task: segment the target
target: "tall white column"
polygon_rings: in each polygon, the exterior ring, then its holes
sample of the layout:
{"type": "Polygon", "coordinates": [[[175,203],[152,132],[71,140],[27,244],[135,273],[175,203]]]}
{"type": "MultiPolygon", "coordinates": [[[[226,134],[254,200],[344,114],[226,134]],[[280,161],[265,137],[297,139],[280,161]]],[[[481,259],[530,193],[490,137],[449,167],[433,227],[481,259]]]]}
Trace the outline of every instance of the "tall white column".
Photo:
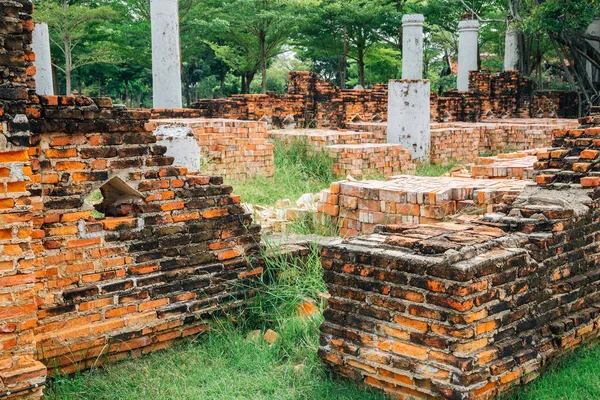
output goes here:
{"type": "MultiPolygon", "coordinates": [[[[600,36],[600,18],[595,18],[587,29],[586,33],[593,36],[600,36]]],[[[600,72],[589,62],[587,62],[587,71],[588,75],[592,81],[592,82],[596,82],[600,81],[600,72]]],[[[598,51],[600,51],[600,42],[596,41],[591,41],[591,40],[587,42],[592,46],[598,51]]]]}
{"type": "Polygon", "coordinates": [[[509,24],[505,37],[505,45],[504,68],[505,71],[515,70],[519,70],[519,32],[512,28],[509,24]]]}
{"type": "Polygon", "coordinates": [[[180,48],[179,41],[179,23],[178,4],[177,0],[150,0],[151,14],[152,46],[153,99],[154,108],[182,108],[180,48]]]}
{"type": "Polygon", "coordinates": [[[51,56],[49,32],[47,23],[36,23],[34,28],[32,40],[32,49],[35,54],[35,60],[34,65],[36,69],[35,79],[36,83],[36,93],[39,95],[54,95],[54,91],[51,56]]]}
{"type": "Polygon", "coordinates": [[[469,72],[478,70],[478,42],[479,24],[477,20],[463,20],[458,24],[459,32],[459,47],[457,87],[459,91],[468,91],[469,79],[469,72]]]}
{"type": "Polygon", "coordinates": [[[424,16],[420,14],[408,14],[403,16],[402,22],[403,32],[403,46],[402,79],[414,80],[423,78],[423,32],[424,16]]]}
{"type": "Polygon", "coordinates": [[[403,148],[410,150],[414,159],[425,160],[429,155],[431,138],[430,133],[430,82],[426,80],[390,80],[388,86],[388,116],[387,143],[401,144],[403,148]]]}

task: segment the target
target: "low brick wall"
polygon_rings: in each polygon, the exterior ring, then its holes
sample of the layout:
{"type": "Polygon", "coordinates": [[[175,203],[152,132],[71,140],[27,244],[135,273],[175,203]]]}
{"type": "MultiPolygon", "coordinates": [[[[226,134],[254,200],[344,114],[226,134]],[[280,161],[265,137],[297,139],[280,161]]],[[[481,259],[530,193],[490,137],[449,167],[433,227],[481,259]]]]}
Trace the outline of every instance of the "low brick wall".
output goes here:
{"type": "MultiPolygon", "coordinates": [[[[504,119],[475,123],[452,122],[448,123],[432,123],[431,132],[430,161],[435,164],[442,164],[455,161],[462,162],[472,162],[482,153],[500,153],[508,151],[518,151],[549,147],[552,142],[554,131],[578,126],[577,120],[550,119],[504,119]]],[[[387,127],[385,123],[353,123],[348,125],[349,129],[374,133],[378,140],[385,142],[387,134],[387,127]]]]}
{"type": "Polygon", "coordinates": [[[333,171],[336,176],[345,176],[350,175],[355,177],[374,176],[382,176],[387,177],[397,174],[414,172],[415,168],[410,151],[403,149],[401,145],[387,144],[357,144],[353,145],[335,145],[326,147],[326,150],[333,159],[333,171]]]}
{"type": "Polygon", "coordinates": [[[267,125],[263,122],[216,119],[203,119],[173,118],[171,119],[155,119],[150,122],[156,126],[175,126],[188,128],[195,137],[200,151],[197,157],[202,160],[202,171],[208,174],[223,176],[233,181],[243,181],[260,176],[270,178],[274,177],[274,163],[273,144],[268,141],[267,125]]]}
{"type": "Polygon", "coordinates": [[[445,221],[458,213],[477,214],[493,211],[493,206],[501,203],[506,204],[511,202],[523,189],[528,183],[524,181],[512,181],[443,177],[396,176],[387,181],[345,181],[333,183],[329,189],[323,192],[321,200],[317,206],[319,218],[329,219],[339,226],[343,237],[372,233],[376,225],[402,223],[436,223],[445,221]]]}

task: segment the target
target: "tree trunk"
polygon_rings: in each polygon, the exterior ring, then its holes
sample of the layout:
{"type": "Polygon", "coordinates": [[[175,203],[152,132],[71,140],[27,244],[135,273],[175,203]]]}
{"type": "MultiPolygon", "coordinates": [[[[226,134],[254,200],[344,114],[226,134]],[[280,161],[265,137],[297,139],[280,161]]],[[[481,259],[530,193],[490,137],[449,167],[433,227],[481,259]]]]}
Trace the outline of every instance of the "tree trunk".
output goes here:
{"type": "Polygon", "coordinates": [[[343,52],[342,57],[339,63],[340,89],[346,89],[347,67],[348,42],[347,36],[347,32],[346,27],[344,27],[343,40],[343,52]]]}
{"type": "Polygon", "coordinates": [[[260,40],[260,61],[262,77],[261,86],[261,93],[264,94],[267,92],[267,66],[266,41],[266,34],[261,33],[260,40]]]}
{"type": "Polygon", "coordinates": [[[66,37],[64,41],[65,51],[65,69],[66,89],[65,93],[67,97],[72,95],[72,62],[71,57],[70,40],[66,37]]]}
{"type": "Polygon", "coordinates": [[[242,72],[241,77],[241,86],[240,90],[241,94],[245,94],[246,92],[246,76],[244,72],[242,72]]]}
{"type": "Polygon", "coordinates": [[[128,85],[129,81],[126,79],[124,80],[125,88],[125,99],[124,101],[125,105],[129,107],[130,106],[129,101],[129,89],[128,85]]]}
{"type": "Polygon", "coordinates": [[[357,56],[358,71],[359,85],[363,87],[364,89],[365,85],[365,73],[364,54],[364,50],[361,45],[358,49],[358,58],[357,56]]]}

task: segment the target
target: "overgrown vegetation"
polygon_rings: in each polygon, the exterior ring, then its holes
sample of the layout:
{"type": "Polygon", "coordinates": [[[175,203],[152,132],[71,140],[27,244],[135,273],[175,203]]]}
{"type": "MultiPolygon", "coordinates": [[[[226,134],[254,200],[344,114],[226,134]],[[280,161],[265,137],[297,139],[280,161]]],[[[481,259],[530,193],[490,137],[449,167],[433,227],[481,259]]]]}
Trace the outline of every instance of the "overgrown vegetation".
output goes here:
{"type": "Polygon", "coordinates": [[[457,162],[453,161],[452,162],[443,164],[436,164],[426,163],[417,165],[415,173],[416,176],[427,176],[434,177],[443,175],[451,171],[459,165],[457,162]]]}
{"type": "Polygon", "coordinates": [[[275,175],[273,180],[261,177],[241,182],[231,182],[235,189],[236,194],[241,195],[243,202],[270,206],[275,205],[277,200],[288,199],[294,202],[305,193],[317,193],[326,188],[337,178],[332,171],[333,161],[325,151],[313,152],[306,140],[298,139],[289,143],[279,140],[274,140],[275,175]]]}
{"type": "Polygon", "coordinates": [[[317,250],[313,249],[305,261],[290,258],[272,248],[267,259],[262,283],[258,283],[256,296],[252,298],[247,309],[241,315],[234,315],[213,324],[213,329],[194,340],[170,349],[135,360],[109,365],[102,369],[80,373],[73,377],[55,377],[46,392],[48,400],[123,400],[224,399],[232,399],[381,400],[385,398],[381,395],[356,386],[350,382],[333,378],[323,366],[317,356],[319,326],[322,321],[322,312],[303,318],[298,316],[297,307],[308,298],[318,302],[319,296],[325,289],[317,250]],[[256,328],[263,332],[270,327],[280,335],[272,346],[260,339],[249,339],[248,332],[256,328]]]}

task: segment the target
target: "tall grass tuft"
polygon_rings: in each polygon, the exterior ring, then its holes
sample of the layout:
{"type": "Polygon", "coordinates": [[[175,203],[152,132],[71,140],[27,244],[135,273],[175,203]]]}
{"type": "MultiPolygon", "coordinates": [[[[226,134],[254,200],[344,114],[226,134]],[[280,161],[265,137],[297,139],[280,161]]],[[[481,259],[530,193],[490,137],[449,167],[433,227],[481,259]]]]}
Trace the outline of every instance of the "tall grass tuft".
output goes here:
{"type": "Polygon", "coordinates": [[[333,173],[333,161],[325,151],[313,151],[306,139],[297,139],[290,142],[279,140],[274,140],[275,175],[273,180],[264,177],[260,177],[240,182],[229,182],[233,185],[236,194],[241,196],[243,202],[267,206],[273,206],[279,199],[289,199],[293,202],[306,193],[316,193],[327,188],[336,178],[333,173]]]}

